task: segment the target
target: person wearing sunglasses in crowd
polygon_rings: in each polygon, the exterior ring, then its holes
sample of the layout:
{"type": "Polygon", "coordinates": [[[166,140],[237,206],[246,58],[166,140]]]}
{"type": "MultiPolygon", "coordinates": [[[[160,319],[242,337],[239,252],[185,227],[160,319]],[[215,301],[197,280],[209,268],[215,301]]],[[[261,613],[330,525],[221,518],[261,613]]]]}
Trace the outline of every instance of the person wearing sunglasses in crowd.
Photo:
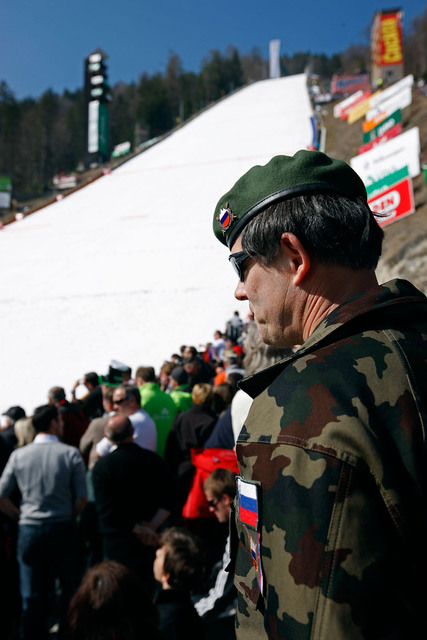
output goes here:
{"type": "Polygon", "coordinates": [[[238,591],[237,638],[247,640],[290,638],[294,640],[425,637],[427,503],[426,498],[425,429],[427,421],[427,299],[408,281],[396,279],[379,286],[375,273],[384,234],[368,205],[365,185],[350,166],[321,152],[300,150],[293,156],[276,156],[265,165],[252,167],[218,202],[214,215],[214,234],[232,252],[229,258],[238,276],[235,298],[248,303],[264,343],[279,347],[301,346],[292,355],[239,383],[254,400],[235,444],[240,473],[237,482],[235,532],[231,555],[235,554],[235,584],[238,591]]]}
{"type": "MultiPolygon", "coordinates": [[[[230,540],[228,535],[222,560],[213,567],[210,578],[211,587],[207,593],[193,599],[196,610],[204,622],[207,634],[212,634],[212,637],[220,637],[224,640],[235,638],[234,623],[237,596],[233,578],[233,573],[229,571],[230,557],[230,540]]],[[[236,484],[235,475],[230,469],[218,468],[213,471],[204,482],[203,488],[210,511],[214,513],[219,523],[228,525],[230,519],[231,507],[236,491],[236,484]]]]}
{"type": "MultiPolygon", "coordinates": [[[[113,410],[122,416],[129,417],[133,427],[133,441],[141,447],[152,451],[156,451],[157,441],[157,432],[155,423],[145,410],[141,408],[140,391],[136,385],[128,384],[124,384],[115,388],[113,394],[113,410]]],[[[98,457],[102,457],[111,452],[114,448],[114,444],[105,436],[96,446],[96,450],[98,457]]]]}

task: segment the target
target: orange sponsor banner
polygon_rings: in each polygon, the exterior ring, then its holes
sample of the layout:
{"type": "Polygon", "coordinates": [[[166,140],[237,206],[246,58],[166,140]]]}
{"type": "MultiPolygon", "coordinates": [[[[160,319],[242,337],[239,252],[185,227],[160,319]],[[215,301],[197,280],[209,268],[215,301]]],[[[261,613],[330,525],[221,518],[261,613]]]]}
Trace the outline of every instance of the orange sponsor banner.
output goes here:
{"type": "Polygon", "coordinates": [[[366,133],[373,129],[387,118],[387,114],[385,111],[378,114],[373,118],[370,120],[365,120],[362,124],[364,134],[365,133],[366,133]]]}
{"type": "Polygon", "coordinates": [[[381,55],[380,62],[381,66],[394,65],[403,63],[403,51],[402,32],[401,15],[399,11],[394,13],[389,13],[381,15],[381,24],[380,28],[381,34],[381,55]]]}

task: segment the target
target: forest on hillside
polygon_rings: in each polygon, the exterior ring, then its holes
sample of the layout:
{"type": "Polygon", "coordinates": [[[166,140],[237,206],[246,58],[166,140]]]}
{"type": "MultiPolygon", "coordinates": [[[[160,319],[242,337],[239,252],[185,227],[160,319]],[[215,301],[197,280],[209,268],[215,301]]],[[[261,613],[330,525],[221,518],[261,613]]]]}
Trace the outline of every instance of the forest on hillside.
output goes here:
{"type": "MultiPolygon", "coordinates": [[[[210,104],[246,84],[268,77],[268,62],[255,47],[248,55],[242,55],[231,44],[223,54],[217,50],[211,50],[202,62],[199,73],[185,72],[178,54],[170,52],[165,72],[151,75],[143,72],[136,83],[119,82],[111,88],[111,101],[109,105],[109,130],[110,148],[125,141],[138,144],[138,132],[145,131],[150,138],[164,133],[191,117],[210,104]]],[[[21,198],[44,193],[50,188],[54,174],[74,171],[83,160],[85,141],[85,105],[83,88],[73,92],[65,91],[61,96],[48,89],[38,100],[29,98],[19,101],[15,97],[12,88],[0,80],[0,174],[12,177],[14,194],[21,198]]],[[[370,69],[370,45],[358,45],[331,56],[303,52],[281,57],[281,75],[291,75],[307,71],[328,80],[336,72],[354,73],[370,69]]],[[[427,9],[413,20],[404,41],[405,74],[413,73],[416,79],[427,79],[427,9]]]]}

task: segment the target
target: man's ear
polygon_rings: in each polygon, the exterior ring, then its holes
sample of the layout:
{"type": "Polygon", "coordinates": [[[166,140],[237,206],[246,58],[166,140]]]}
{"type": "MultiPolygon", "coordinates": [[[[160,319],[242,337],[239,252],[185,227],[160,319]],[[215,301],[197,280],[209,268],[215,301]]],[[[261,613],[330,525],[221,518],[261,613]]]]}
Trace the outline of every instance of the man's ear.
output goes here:
{"type": "Polygon", "coordinates": [[[233,501],[233,500],[228,494],[224,493],[221,498],[223,500],[224,500],[227,506],[230,506],[233,501]]]}
{"type": "Polygon", "coordinates": [[[293,275],[293,282],[295,285],[299,285],[310,269],[311,265],[310,257],[300,241],[293,233],[286,232],[281,235],[281,246],[285,252],[293,275]]]}

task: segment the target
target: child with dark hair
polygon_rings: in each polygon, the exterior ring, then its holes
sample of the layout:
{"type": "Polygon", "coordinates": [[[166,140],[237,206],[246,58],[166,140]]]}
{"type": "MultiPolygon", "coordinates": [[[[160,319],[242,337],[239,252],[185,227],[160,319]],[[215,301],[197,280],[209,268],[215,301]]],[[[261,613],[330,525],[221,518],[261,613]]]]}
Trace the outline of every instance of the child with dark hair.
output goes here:
{"type": "Polygon", "coordinates": [[[143,587],[137,575],[123,565],[113,561],[107,561],[98,564],[88,570],[70,603],[64,637],[65,640],[142,640],[161,640],[157,630],[157,613],[150,597],[143,587]]]}
{"type": "Polygon", "coordinates": [[[157,550],[153,568],[155,579],[160,583],[162,588],[155,601],[159,616],[159,629],[163,637],[169,640],[203,640],[204,632],[202,623],[190,599],[190,594],[202,582],[204,575],[204,554],[199,538],[187,530],[175,527],[167,529],[161,536],[160,546],[157,550]]]}

